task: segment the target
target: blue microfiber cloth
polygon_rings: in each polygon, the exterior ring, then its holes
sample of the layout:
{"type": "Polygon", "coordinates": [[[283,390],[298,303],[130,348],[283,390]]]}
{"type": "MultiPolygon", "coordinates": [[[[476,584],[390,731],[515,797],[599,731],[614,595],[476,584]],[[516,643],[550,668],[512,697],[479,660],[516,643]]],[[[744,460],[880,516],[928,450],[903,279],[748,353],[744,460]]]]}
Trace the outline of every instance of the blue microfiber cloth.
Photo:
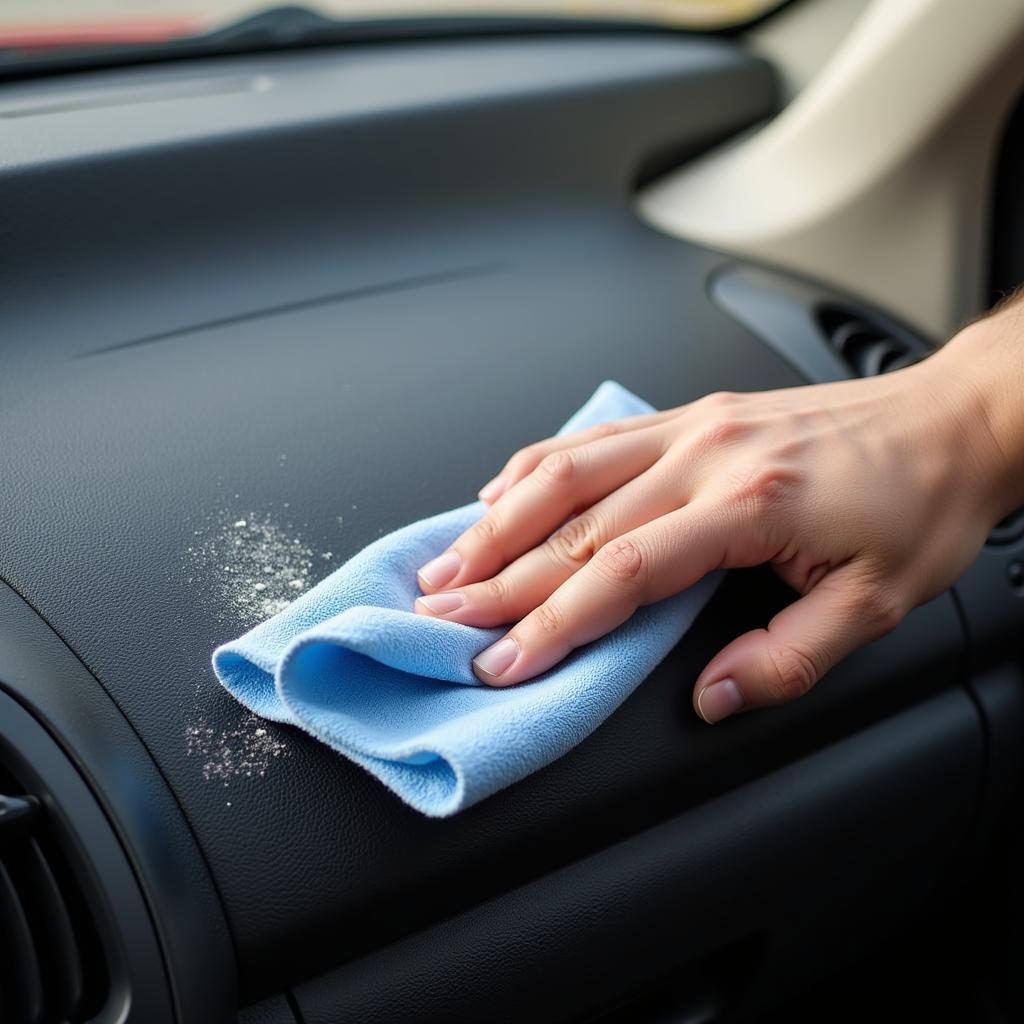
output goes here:
{"type": "MultiPolygon", "coordinates": [[[[297,725],[371,772],[412,807],[432,817],[447,817],[514,783],[571,750],[617,708],[681,638],[716,588],[720,574],[713,574],[685,592],[639,611],[613,633],[580,649],[536,680],[501,690],[481,685],[471,671],[471,658],[502,636],[506,630],[475,628],[413,613],[417,569],[443,550],[486,511],[484,503],[476,502],[412,524],[374,542],[282,611],[214,652],[213,665],[219,681],[243,704],[266,719],[297,725]]],[[[604,421],[651,412],[651,407],[615,382],[605,382],[561,430],[566,434],[604,421]]]]}

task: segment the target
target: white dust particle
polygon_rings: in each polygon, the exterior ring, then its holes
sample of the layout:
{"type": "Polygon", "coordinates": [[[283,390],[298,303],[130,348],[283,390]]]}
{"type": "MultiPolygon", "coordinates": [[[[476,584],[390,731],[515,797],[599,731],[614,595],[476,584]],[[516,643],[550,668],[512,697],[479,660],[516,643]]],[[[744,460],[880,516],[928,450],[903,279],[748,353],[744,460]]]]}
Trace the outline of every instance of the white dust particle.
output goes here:
{"type": "Polygon", "coordinates": [[[226,787],[233,780],[264,777],[275,760],[289,756],[290,752],[285,742],[266,727],[266,721],[248,713],[239,725],[230,729],[216,730],[201,718],[187,725],[185,732],[187,756],[200,760],[203,778],[207,781],[221,781],[226,787]]]}
{"type": "MultiPolygon", "coordinates": [[[[289,521],[281,522],[262,512],[249,512],[236,506],[208,513],[191,535],[191,545],[186,550],[181,574],[197,597],[209,606],[216,627],[214,643],[234,637],[281,611],[331,569],[326,563],[330,555],[308,546],[289,521]]],[[[247,712],[238,725],[223,730],[212,727],[204,714],[197,683],[194,712],[184,723],[186,754],[198,762],[204,780],[229,787],[234,781],[263,778],[275,763],[288,756],[287,732],[247,712]]]]}
{"type": "Polygon", "coordinates": [[[217,621],[234,632],[242,632],[280,611],[315,582],[314,566],[323,564],[315,551],[293,532],[291,523],[282,524],[265,514],[254,512],[242,516],[222,510],[207,516],[205,527],[194,531],[194,544],[188,548],[184,575],[191,578],[210,595],[218,608],[217,621]]]}

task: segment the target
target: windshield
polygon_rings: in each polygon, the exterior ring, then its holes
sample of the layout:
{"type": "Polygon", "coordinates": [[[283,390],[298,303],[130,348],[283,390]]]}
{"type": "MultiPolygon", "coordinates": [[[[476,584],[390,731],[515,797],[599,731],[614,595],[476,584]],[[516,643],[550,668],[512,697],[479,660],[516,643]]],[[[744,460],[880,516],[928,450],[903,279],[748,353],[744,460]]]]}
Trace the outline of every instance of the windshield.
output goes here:
{"type": "MultiPolygon", "coordinates": [[[[0,7],[0,54],[6,63],[81,48],[113,50],[205,36],[267,12],[278,5],[240,0],[208,0],[204,3],[181,0],[4,0],[0,7]]],[[[749,20],[780,4],[781,0],[321,0],[301,6],[332,21],[348,24],[391,19],[492,16],[511,17],[545,17],[642,21],[674,27],[707,30],[732,26],[749,20]]]]}

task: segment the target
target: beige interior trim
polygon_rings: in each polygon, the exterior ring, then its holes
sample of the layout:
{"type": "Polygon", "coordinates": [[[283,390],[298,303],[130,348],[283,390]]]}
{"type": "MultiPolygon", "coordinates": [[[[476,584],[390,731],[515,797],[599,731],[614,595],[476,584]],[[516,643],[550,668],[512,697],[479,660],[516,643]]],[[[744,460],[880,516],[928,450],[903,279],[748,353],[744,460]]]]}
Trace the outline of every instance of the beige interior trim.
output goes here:
{"type": "Polygon", "coordinates": [[[788,106],[763,129],[711,153],[648,187],[637,199],[638,211],[652,224],[668,233],[824,278],[879,303],[937,337],[944,337],[984,306],[990,181],[1000,130],[1024,79],[1024,2],[1020,0],[873,0],[832,56],[788,106]]]}
{"type": "Polygon", "coordinates": [[[744,40],[751,49],[770,60],[780,74],[785,100],[789,101],[812,80],[847,36],[853,24],[871,0],[805,0],[786,7],[748,32],[744,40]]]}

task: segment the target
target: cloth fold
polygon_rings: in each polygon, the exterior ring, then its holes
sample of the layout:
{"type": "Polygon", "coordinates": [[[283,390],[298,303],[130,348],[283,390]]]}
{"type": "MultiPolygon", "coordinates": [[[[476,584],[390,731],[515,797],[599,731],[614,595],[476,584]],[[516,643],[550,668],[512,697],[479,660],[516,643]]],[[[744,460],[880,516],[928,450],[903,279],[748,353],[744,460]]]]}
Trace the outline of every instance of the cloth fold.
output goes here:
{"type": "MultiPolygon", "coordinates": [[[[473,657],[505,633],[502,629],[479,629],[415,614],[416,570],[443,550],[487,510],[479,501],[409,525],[374,542],[282,611],[214,652],[213,667],[219,681],[244,705],[263,718],[299,726],[370,772],[412,807],[431,817],[447,817],[510,785],[566,753],[608,717],[681,638],[716,588],[720,575],[715,573],[681,594],[640,610],[613,633],[580,649],[543,676],[514,688],[498,689],[481,686],[469,667],[473,657]]],[[[618,384],[606,381],[560,431],[565,434],[608,420],[651,412],[650,406],[618,384]]]]}

